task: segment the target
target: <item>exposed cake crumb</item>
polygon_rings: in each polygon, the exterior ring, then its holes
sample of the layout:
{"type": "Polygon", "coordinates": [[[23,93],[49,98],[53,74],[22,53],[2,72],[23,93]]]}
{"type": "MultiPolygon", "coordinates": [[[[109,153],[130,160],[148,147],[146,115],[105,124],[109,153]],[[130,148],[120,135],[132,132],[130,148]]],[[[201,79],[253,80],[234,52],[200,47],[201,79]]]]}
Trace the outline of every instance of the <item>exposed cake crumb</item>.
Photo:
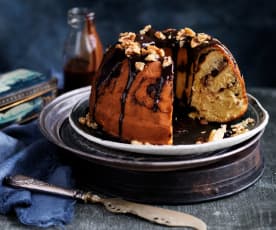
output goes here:
{"type": "Polygon", "coordinates": [[[226,134],[226,129],[227,125],[223,124],[222,126],[221,124],[221,128],[215,129],[213,129],[210,133],[208,140],[208,142],[216,141],[218,140],[222,140],[224,136],[225,132],[226,134]]]}
{"type": "Polygon", "coordinates": [[[137,71],[143,71],[144,67],[145,67],[145,63],[143,62],[135,62],[135,67],[137,71]]]}

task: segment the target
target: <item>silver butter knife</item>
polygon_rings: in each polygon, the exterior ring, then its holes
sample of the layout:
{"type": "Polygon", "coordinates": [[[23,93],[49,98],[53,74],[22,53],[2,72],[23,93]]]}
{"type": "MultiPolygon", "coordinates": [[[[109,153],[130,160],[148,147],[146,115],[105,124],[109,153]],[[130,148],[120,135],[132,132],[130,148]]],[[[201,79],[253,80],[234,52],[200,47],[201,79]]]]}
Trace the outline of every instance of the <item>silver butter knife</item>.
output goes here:
{"type": "Polygon", "coordinates": [[[79,190],[75,190],[67,189],[55,186],[36,179],[32,178],[22,175],[16,175],[14,176],[9,176],[5,178],[5,183],[14,187],[19,188],[23,188],[35,191],[43,192],[69,197],[86,202],[87,203],[100,203],[104,205],[106,209],[113,213],[127,213],[135,215],[157,224],[169,226],[180,227],[190,227],[199,230],[206,230],[207,228],[206,224],[198,218],[188,214],[172,210],[157,207],[149,205],[141,204],[124,200],[119,198],[103,198],[97,195],[90,192],[86,192],[79,190]]]}

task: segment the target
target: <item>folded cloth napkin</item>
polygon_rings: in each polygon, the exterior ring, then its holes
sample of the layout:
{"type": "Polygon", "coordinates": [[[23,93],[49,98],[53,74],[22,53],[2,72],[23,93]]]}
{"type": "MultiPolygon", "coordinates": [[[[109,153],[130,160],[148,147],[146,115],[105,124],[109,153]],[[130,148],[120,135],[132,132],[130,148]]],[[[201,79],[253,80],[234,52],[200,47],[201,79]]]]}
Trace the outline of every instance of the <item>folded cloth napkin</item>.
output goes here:
{"type": "Polygon", "coordinates": [[[58,147],[50,143],[43,137],[38,128],[36,120],[25,125],[13,125],[5,129],[0,131],[0,214],[15,213],[21,223],[40,227],[63,226],[71,221],[74,211],[74,205],[75,201],[71,199],[38,193],[33,193],[29,191],[21,189],[16,189],[6,186],[2,183],[5,176],[10,175],[21,174],[33,177],[57,185],[67,188],[73,188],[73,181],[71,177],[71,170],[69,166],[62,165],[58,157],[58,147]]]}

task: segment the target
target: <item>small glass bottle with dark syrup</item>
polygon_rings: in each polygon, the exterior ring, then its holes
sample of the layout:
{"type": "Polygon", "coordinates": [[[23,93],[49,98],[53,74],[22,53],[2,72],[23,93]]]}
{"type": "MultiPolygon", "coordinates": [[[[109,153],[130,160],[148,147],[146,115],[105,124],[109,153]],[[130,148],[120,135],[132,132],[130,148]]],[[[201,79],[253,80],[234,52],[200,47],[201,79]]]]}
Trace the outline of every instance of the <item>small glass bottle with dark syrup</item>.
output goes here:
{"type": "Polygon", "coordinates": [[[64,79],[64,92],[69,91],[78,88],[90,85],[91,84],[91,80],[97,70],[102,59],[103,53],[102,43],[96,30],[95,21],[95,14],[87,8],[73,8],[68,11],[68,24],[70,25],[70,29],[65,43],[63,57],[64,55],[64,63],[63,67],[64,79]]]}

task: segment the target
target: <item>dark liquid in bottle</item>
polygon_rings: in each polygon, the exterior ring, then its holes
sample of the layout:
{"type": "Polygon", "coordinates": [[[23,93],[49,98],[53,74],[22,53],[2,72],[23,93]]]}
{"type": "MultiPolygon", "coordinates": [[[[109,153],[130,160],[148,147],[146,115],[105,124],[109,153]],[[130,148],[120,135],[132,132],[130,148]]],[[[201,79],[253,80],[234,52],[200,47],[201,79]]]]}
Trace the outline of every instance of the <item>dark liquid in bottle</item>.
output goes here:
{"type": "Polygon", "coordinates": [[[66,65],[64,67],[64,91],[68,91],[86,86],[90,85],[91,83],[92,77],[94,76],[95,72],[93,71],[89,71],[89,61],[82,58],[75,57],[77,58],[70,59],[66,65]]]}

